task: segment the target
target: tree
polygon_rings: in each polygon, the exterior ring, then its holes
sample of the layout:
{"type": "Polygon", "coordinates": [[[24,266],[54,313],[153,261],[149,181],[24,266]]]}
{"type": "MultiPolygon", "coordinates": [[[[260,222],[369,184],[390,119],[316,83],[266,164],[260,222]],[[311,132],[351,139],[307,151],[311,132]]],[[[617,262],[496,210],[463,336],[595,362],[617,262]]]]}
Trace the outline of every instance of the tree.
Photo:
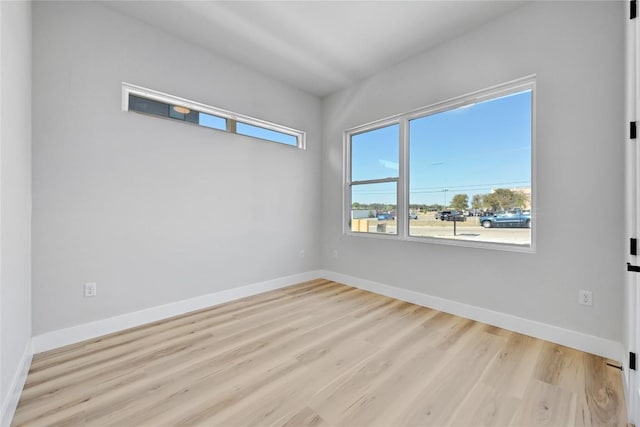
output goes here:
{"type": "Polygon", "coordinates": [[[488,194],[483,197],[483,201],[484,207],[488,207],[495,211],[498,210],[507,210],[516,207],[524,207],[528,200],[527,195],[521,192],[513,191],[509,189],[495,189],[492,193],[488,194]]]}
{"type": "Polygon", "coordinates": [[[500,202],[498,198],[494,193],[490,193],[483,196],[483,207],[484,209],[488,209],[494,211],[501,210],[501,207],[500,202]]]}
{"type": "Polygon", "coordinates": [[[472,200],[471,205],[473,209],[482,209],[483,207],[483,195],[477,194],[473,196],[472,200]]]}
{"type": "Polygon", "coordinates": [[[523,208],[526,206],[529,201],[529,199],[528,195],[522,192],[518,191],[517,191],[515,192],[514,193],[514,206],[516,207],[523,208]]]}
{"type": "Polygon", "coordinates": [[[451,205],[453,209],[460,210],[466,210],[468,207],[468,195],[466,194],[456,194],[453,198],[451,202],[451,205]]]}

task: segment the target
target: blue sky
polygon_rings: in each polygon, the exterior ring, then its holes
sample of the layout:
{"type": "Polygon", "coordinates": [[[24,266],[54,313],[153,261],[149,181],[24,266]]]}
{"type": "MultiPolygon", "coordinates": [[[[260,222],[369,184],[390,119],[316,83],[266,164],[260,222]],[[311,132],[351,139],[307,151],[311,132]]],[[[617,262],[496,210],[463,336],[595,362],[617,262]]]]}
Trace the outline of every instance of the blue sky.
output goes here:
{"type": "MultiPolygon", "coordinates": [[[[245,135],[294,146],[298,145],[297,137],[295,136],[253,125],[248,124],[241,122],[236,122],[236,132],[241,135],[245,135]]],[[[199,125],[202,126],[221,130],[225,130],[227,126],[226,119],[216,116],[200,112],[199,113],[199,125]]]]}
{"type": "MultiPolygon", "coordinates": [[[[410,204],[438,204],[449,203],[455,194],[469,194],[469,201],[474,194],[487,194],[494,188],[531,187],[531,91],[526,91],[464,107],[435,114],[410,121],[409,161],[410,169],[410,204]]],[[[399,125],[392,126],[352,136],[352,181],[391,177],[398,177],[399,125]]],[[[354,186],[353,202],[368,203],[396,203],[395,184],[371,184],[364,186],[354,186]]]]}

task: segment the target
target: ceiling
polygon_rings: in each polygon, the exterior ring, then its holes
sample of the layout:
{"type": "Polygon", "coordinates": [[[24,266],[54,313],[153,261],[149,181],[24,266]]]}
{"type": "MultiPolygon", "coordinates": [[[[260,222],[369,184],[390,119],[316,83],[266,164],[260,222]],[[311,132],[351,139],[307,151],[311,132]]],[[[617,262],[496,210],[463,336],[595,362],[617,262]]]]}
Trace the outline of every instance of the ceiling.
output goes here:
{"type": "Polygon", "coordinates": [[[169,32],[186,41],[250,67],[290,85],[319,96],[324,96],[337,91],[447,40],[454,38],[486,22],[523,5],[522,1],[449,0],[445,1],[111,1],[103,3],[121,12],[169,32]]]}

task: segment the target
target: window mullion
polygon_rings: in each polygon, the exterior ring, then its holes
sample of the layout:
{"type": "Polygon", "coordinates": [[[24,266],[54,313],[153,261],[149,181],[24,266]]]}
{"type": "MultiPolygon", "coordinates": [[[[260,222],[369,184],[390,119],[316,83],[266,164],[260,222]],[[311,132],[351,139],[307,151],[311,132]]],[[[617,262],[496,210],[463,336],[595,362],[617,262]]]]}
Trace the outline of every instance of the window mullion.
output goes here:
{"type": "Polygon", "coordinates": [[[366,180],[354,181],[349,183],[348,186],[367,184],[383,183],[388,182],[396,182],[400,179],[399,178],[393,177],[390,177],[386,178],[374,179],[366,180]]]}
{"type": "Polygon", "coordinates": [[[409,200],[408,183],[409,179],[408,158],[408,121],[405,117],[399,123],[399,173],[397,195],[397,219],[398,235],[402,240],[408,236],[409,210],[409,200]]]}
{"type": "Polygon", "coordinates": [[[232,119],[227,119],[227,132],[232,133],[237,133],[237,124],[236,120],[232,119]]]}

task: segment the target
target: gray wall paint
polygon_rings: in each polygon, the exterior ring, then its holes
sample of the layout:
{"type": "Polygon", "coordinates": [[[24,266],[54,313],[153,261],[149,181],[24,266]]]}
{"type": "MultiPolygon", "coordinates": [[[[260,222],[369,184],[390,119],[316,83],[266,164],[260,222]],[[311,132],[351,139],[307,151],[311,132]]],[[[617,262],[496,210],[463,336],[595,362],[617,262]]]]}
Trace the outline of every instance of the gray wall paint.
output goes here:
{"type": "Polygon", "coordinates": [[[618,2],[533,2],[528,5],[422,55],[411,59],[325,100],[323,107],[323,184],[324,230],[322,248],[323,265],[330,270],[546,323],[621,342],[621,317],[624,262],[623,210],[624,78],[623,4],[618,2]],[[537,77],[537,254],[529,254],[346,236],[342,236],[342,133],[344,129],[535,73],[537,77]],[[578,289],[593,290],[593,307],[578,306],[578,289]],[[339,259],[332,258],[333,249],[338,249],[339,259]]]}
{"type": "Polygon", "coordinates": [[[27,2],[0,2],[1,35],[0,82],[0,206],[0,313],[1,403],[6,403],[10,386],[18,370],[22,357],[30,344],[31,332],[31,107],[31,48],[32,44],[31,21],[31,4],[27,2]]]}
{"type": "Polygon", "coordinates": [[[34,7],[34,174],[33,321],[36,334],[241,285],[310,270],[320,265],[335,271],[620,341],[624,249],[623,222],[623,65],[622,3],[613,2],[535,2],[320,102],[312,96],[283,85],[94,3],[38,3],[34,7]],[[527,254],[342,236],[342,131],[347,128],[533,73],[538,74],[537,197],[537,254],[527,254]],[[120,81],[134,83],[309,131],[307,152],[120,111],[120,81]],[[594,307],[577,306],[577,290],[593,290],[594,307]],[[98,282],[98,298],[82,299],[82,283],[98,282]],[[299,249],[306,249],[306,258],[299,259],[299,249]],[[340,252],[337,261],[331,255],[334,248],[340,252]]]}
{"type": "Polygon", "coordinates": [[[320,265],[317,249],[320,214],[320,100],[216,56],[92,1],[64,3],[38,2],[34,4],[34,81],[33,210],[33,323],[34,335],[196,296],[315,269],[320,265]],[[166,120],[121,111],[121,82],[124,81],[307,131],[307,151],[166,120]],[[97,298],[82,298],[84,282],[97,282],[97,298]]]}

